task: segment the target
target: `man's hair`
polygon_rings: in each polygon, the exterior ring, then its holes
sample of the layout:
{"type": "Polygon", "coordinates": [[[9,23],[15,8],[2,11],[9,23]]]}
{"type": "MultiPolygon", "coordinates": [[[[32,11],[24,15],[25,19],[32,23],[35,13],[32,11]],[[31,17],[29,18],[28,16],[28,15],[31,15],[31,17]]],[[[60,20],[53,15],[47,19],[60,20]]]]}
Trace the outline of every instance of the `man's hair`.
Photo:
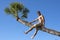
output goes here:
{"type": "Polygon", "coordinates": [[[37,11],[38,15],[40,16],[41,15],[40,11],[37,11]]]}

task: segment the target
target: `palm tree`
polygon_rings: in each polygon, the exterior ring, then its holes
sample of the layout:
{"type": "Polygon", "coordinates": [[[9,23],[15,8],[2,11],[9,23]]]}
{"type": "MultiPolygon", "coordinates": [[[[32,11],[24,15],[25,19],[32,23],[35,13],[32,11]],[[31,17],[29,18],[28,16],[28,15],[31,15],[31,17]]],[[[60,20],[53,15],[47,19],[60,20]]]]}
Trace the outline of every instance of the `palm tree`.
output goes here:
{"type": "MultiPolygon", "coordinates": [[[[16,2],[12,3],[11,3],[9,7],[5,8],[5,12],[8,14],[10,14],[14,16],[18,22],[19,22],[27,26],[32,26],[34,24],[29,23],[29,22],[22,19],[23,17],[25,20],[25,17],[26,19],[29,11],[26,7],[25,8],[23,4],[16,2]],[[19,16],[19,14],[20,14],[20,15],[19,16]]],[[[39,30],[43,31],[54,35],[60,36],[60,32],[50,29],[49,29],[45,27],[39,30]]]]}

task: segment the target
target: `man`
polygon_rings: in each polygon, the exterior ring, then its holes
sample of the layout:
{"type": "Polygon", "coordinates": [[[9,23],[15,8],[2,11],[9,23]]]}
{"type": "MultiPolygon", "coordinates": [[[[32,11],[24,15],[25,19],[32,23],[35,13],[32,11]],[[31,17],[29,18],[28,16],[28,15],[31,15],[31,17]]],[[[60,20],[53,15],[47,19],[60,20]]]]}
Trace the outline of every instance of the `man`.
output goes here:
{"type": "Polygon", "coordinates": [[[40,12],[39,10],[37,13],[38,14],[38,18],[37,18],[31,22],[29,23],[32,23],[36,21],[38,21],[38,23],[33,25],[34,26],[30,26],[32,27],[27,31],[24,33],[26,34],[32,30],[34,28],[36,28],[36,30],[34,34],[31,38],[34,38],[38,31],[38,30],[43,28],[45,23],[45,21],[44,17],[40,12]]]}

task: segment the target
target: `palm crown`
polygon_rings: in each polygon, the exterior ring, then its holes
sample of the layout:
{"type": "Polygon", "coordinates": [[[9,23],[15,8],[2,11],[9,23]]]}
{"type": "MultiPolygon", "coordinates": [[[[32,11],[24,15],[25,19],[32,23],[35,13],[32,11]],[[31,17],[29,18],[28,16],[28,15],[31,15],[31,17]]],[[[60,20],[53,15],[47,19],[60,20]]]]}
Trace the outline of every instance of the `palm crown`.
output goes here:
{"type": "Polygon", "coordinates": [[[22,18],[27,18],[27,16],[29,11],[26,7],[25,8],[23,4],[16,2],[12,3],[11,3],[9,7],[5,8],[5,12],[8,14],[11,14],[15,17],[20,16],[22,18]],[[22,15],[19,15],[20,14],[22,15]]]}

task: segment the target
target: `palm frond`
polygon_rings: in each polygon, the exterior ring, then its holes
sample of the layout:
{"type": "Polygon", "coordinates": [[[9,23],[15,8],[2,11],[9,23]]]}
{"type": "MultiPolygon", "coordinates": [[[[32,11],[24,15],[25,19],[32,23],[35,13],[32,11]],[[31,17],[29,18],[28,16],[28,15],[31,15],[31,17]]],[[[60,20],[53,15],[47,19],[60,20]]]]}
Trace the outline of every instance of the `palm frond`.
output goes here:
{"type": "Polygon", "coordinates": [[[27,18],[28,18],[28,14],[29,10],[26,8],[24,8],[22,14],[24,14],[20,17],[27,18]]]}
{"type": "Polygon", "coordinates": [[[13,3],[12,2],[8,8],[5,8],[5,12],[9,14],[11,14],[16,17],[18,15],[19,16],[19,13],[23,15],[19,17],[28,18],[27,17],[29,10],[26,8],[25,8],[23,4],[16,2],[13,3]]]}
{"type": "Polygon", "coordinates": [[[8,14],[12,13],[11,12],[9,8],[5,8],[4,11],[8,14]]]}

